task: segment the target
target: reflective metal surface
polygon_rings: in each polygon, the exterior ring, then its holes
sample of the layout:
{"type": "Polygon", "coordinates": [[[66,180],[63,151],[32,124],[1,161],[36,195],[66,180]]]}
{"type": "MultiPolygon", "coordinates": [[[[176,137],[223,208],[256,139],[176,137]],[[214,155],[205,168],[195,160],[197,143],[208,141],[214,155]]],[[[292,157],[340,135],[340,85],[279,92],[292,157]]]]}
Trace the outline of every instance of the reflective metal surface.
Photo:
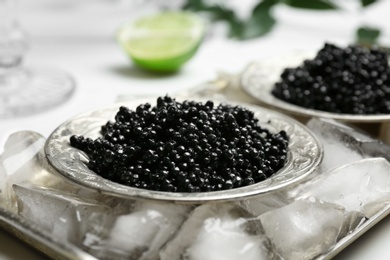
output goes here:
{"type": "MultiPolygon", "coordinates": [[[[41,229],[37,226],[32,224],[21,217],[6,211],[0,207],[0,228],[6,230],[13,235],[41,252],[54,259],[73,260],[95,260],[96,258],[72,244],[66,241],[60,241],[54,238],[46,231],[41,229]]],[[[315,258],[317,260],[326,260],[331,259],[375,225],[384,218],[390,214],[390,204],[381,209],[373,216],[364,223],[358,228],[336,243],[336,245],[328,252],[315,258]]]]}
{"type": "Polygon", "coordinates": [[[298,182],[313,172],[322,160],[323,154],[322,146],[310,130],[298,122],[284,115],[264,108],[235,103],[232,105],[242,105],[254,111],[262,126],[274,131],[285,130],[290,138],[289,144],[288,161],[282,169],[266,180],[249,186],[229,190],[209,192],[189,193],[178,193],[155,191],[135,188],[119,184],[102,178],[87,167],[88,158],[84,152],[70,146],[69,139],[73,134],[94,138],[99,136],[100,127],[109,120],[113,120],[116,113],[121,105],[134,109],[140,104],[147,102],[155,105],[155,99],[146,99],[114,104],[88,112],[69,120],[61,125],[50,135],[45,146],[45,152],[50,165],[63,177],[79,185],[107,194],[130,199],[147,199],[165,201],[173,201],[179,203],[198,203],[214,201],[226,201],[246,198],[247,197],[265,194],[278,190],[298,182]]]}

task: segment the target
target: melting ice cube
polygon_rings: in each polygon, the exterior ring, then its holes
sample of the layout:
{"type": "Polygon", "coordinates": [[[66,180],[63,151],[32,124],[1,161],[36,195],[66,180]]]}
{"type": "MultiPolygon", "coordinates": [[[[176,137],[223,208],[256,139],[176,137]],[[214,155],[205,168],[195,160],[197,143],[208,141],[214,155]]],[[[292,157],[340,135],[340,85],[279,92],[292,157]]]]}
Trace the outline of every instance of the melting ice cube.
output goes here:
{"type": "Polygon", "coordinates": [[[336,121],[331,119],[317,118],[313,118],[307,123],[308,127],[317,133],[319,133],[323,136],[328,139],[332,139],[337,140],[348,148],[357,152],[365,157],[383,157],[390,161],[390,146],[375,138],[370,137],[369,135],[355,128],[350,127],[344,124],[339,123],[336,121]]]}
{"type": "Polygon", "coordinates": [[[298,198],[304,198],[315,197],[321,200],[341,205],[349,211],[358,211],[369,217],[376,213],[378,209],[382,208],[386,203],[390,203],[390,164],[386,159],[380,158],[368,158],[338,168],[318,176],[307,182],[299,186],[290,192],[290,196],[298,198]]]}
{"type": "Polygon", "coordinates": [[[229,203],[227,204],[208,204],[197,207],[184,224],[176,236],[167,245],[160,253],[161,260],[178,260],[182,259],[197,260],[217,260],[244,259],[248,260],[257,259],[278,259],[277,255],[273,253],[269,246],[269,242],[261,232],[261,227],[259,221],[253,218],[246,218],[252,216],[235,205],[229,203]]]}
{"type": "Polygon", "coordinates": [[[84,241],[84,246],[88,247],[90,252],[100,258],[121,259],[129,259],[151,260],[158,259],[158,253],[160,249],[167,241],[178,229],[193,206],[170,204],[172,203],[159,203],[145,202],[137,201],[133,206],[130,213],[123,215],[116,216],[113,214],[102,216],[94,216],[94,220],[89,221],[92,226],[86,234],[84,241]],[[99,217],[101,221],[96,221],[99,217]]]}
{"type": "Polygon", "coordinates": [[[128,204],[131,204],[131,200],[128,200],[104,194],[96,190],[89,189],[75,184],[67,180],[61,178],[59,181],[55,182],[45,185],[45,187],[56,190],[59,190],[68,193],[73,194],[74,196],[83,200],[87,199],[88,200],[98,201],[100,205],[103,205],[112,208],[117,213],[123,213],[128,212],[128,204]]]}
{"type": "Polygon", "coordinates": [[[265,234],[269,237],[276,251],[286,260],[298,260],[311,259],[329,250],[336,242],[343,225],[344,219],[344,209],[333,204],[321,202],[312,198],[309,200],[298,200],[284,207],[267,212],[259,217],[264,229],[265,234]]]}
{"type": "Polygon", "coordinates": [[[342,239],[343,238],[351,233],[357,228],[361,226],[367,219],[362,213],[356,211],[352,211],[350,212],[346,211],[345,213],[345,217],[343,225],[339,235],[338,240],[342,239]]]}
{"type": "Polygon", "coordinates": [[[244,226],[249,222],[242,218],[238,219],[234,219],[229,216],[221,216],[221,218],[209,218],[205,220],[197,238],[187,250],[185,254],[192,260],[216,260],[241,259],[254,260],[269,259],[267,246],[264,246],[269,243],[263,235],[251,235],[245,232],[244,226]]]}
{"type": "Polygon", "coordinates": [[[14,188],[17,198],[18,208],[19,214],[26,219],[35,223],[42,229],[52,233],[57,239],[64,239],[73,243],[80,243],[84,234],[86,229],[88,216],[94,212],[101,212],[108,211],[108,208],[98,205],[96,202],[84,200],[83,201],[69,193],[38,187],[27,184],[14,184],[14,188]]]}
{"type": "Polygon", "coordinates": [[[292,202],[294,200],[287,197],[284,192],[274,192],[273,194],[253,198],[236,202],[236,204],[243,208],[254,216],[259,216],[264,213],[271,210],[279,208],[288,204],[292,202]]]}
{"type": "Polygon", "coordinates": [[[312,118],[307,124],[308,127],[315,132],[317,137],[323,145],[324,149],[324,158],[319,168],[319,172],[324,172],[332,168],[335,168],[346,164],[352,162],[360,160],[364,158],[364,154],[360,147],[359,141],[353,135],[357,132],[351,128],[347,128],[343,125],[328,119],[322,119],[312,118]]]}
{"type": "Polygon", "coordinates": [[[13,195],[12,184],[30,181],[36,183],[46,183],[50,181],[46,177],[51,174],[47,172],[45,167],[46,161],[43,149],[45,141],[44,137],[37,133],[26,131],[22,131],[12,134],[6,141],[3,152],[0,156],[0,203],[6,208],[12,211],[16,211],[16,202],[13,195]]]}

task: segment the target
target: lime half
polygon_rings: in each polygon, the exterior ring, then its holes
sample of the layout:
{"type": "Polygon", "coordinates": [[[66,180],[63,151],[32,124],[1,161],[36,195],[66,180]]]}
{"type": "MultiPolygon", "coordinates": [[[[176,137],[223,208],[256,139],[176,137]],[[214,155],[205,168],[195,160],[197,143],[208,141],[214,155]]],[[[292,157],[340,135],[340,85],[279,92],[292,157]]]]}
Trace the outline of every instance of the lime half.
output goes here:
{"type": "Polygon", "coordinates": [[[135,21],[125,24],[119,31],[117,37],[118,41],[127,53],[132,59],[135,64],[142,68],[154,71],[169,72],[177,70],[195,54],[202,40],[205,29],[204,23],[200,17],[195,14],[187,12],[164,12],[158,14],[141,18],[135,21]]]}

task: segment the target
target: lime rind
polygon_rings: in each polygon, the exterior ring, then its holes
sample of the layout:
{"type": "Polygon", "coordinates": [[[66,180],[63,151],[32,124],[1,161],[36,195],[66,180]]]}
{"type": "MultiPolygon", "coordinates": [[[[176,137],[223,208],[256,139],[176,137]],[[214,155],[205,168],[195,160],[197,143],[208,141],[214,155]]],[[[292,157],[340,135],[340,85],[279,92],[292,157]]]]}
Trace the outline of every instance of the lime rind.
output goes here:
{"type": "Polygon", "coordinates": [[[165,12],[154,16],[142,18],[134,22],[125,24],[119,31],[117,37],[118,41],[127,53],[138,66],[151,70],[168,71],[176,70],[193,56],[196,52],[203,38],[205,27],[204,22],[197,15],[187,12],[165,12]]]}
{"type": "Polygon", "coordinates": [[[187,61],[195,54],[200,44],[199,42],[199,44],[186,53],[185,54],[170,58],[160,59],[161,60],[155,59],[151,60],[139,59],[136,57],[132,57],[133,62],[140,67],[143,68],[153,71],[168,72],[176,71],[177,70],[187,61]]]}

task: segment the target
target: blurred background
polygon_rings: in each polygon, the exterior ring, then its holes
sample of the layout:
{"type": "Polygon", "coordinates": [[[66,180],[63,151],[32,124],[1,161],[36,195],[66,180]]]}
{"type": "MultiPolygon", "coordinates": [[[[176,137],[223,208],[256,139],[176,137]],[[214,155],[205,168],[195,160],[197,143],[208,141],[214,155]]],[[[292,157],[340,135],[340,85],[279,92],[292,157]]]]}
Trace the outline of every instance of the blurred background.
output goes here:
{"type": "MultiPolygon", "coordinates": [[[[257,0],[232,1],[212,0],[177,1],[147,0],[107,0],[59,1],[39,0],[35,1],[19,0],[19,21],[29,36],[30,47],[25,58],[25,66],[41,65],[60,67],[73,75],[77,82],[76,92],[94,91],[94,98],[103,98],[112,103],[116,96],[108,93],[100,94],[106,88],[110,88],[113,92],[140,94],[173,92],[178,89],[188,88],[216,77],[217,70],[232,73],[239,73],[250,62],[296,50],[317,50],[326,42],[344,45],[355,43],[357,29],[365,25],[380,31],[377,41],[385,46],[390,44],[390,24],[385,22],[390,8],[388,1],[368,1],[372,3],[363,8],[367,1],[363,0],[328,1],[276,0],[261,1],[257,0]],[[207,31],[203,42],[195,56],[177,74],[165,76],[151,74],[136,69],[114,39],[119,27],[126,22],[167,9],[182,10],[184,5],[189,10],[196,10],[207,22],[207,31]],[[266,7],[257,8],[261,4],[266,7]]],[[[97,104],[92,100],[83,100],[83,109],[97,104]]],[[[83,96],[76,94],[73,99],[83,96]]]]}

